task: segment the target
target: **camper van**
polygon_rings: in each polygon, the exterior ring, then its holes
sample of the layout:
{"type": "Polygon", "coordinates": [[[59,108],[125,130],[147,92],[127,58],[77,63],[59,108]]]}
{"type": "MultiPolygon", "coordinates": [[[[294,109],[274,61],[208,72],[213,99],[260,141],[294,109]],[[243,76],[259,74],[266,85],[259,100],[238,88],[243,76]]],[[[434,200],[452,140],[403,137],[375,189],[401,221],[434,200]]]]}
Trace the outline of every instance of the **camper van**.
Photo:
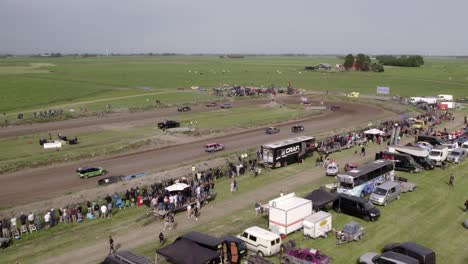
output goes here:
{"type": "Polygon", "coordinates": [[[280,236],[274,233],[259,227],[255,226],[246,229],[242,234],[237,237],[245,242],[247,247],[250,251],[258,253],[261,256],[271,256],[279,253],[282,242],[280,236]]]}
{"type": "Polygon", "coordinates": [[[417,163],[410,155],[406,154],[387,152],[380,152],[375,154],[375,160],[385,159],[386,160],[390,160],[394,161],[395,165],[395,170],[403,171],[412,173],[419,172],[422,170],[422,166],[417,163]]]}
{"type": "Polygon", "coordinates": [[[437,146],[432,149],[429,154],[429,158],[438,166],[442,166],[447,158],[449,151],[448,153],[448,148],[443,146],[437,146]]]}
{"type": "Polygon", "coordinates": [[[267,144],[261,146],[261,150],[262,158],[263,163],[267,164],[273,168],[276,168],[288,165],[299,161],[300,157],[304,157],[310,154],[315,146],[315,137],[301,136],[299,137],[279,141],[267,144]]]}

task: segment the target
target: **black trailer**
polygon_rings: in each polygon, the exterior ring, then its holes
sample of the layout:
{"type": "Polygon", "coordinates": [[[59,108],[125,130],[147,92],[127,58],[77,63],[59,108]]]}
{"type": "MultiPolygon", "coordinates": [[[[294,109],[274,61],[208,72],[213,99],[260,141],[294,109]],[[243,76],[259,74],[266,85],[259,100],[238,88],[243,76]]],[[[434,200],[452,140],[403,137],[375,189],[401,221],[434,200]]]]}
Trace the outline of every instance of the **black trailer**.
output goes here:
{"type": "Polygon", "coordinates": [[[315,147],[315,137],[301,136],[293,138],[279,141],[267,144],[261,146],[261,150],[262,160],[265,165],[274,168],[285,166],[289,164],[295,163],[308,156],[311,154],[315,147]]]}

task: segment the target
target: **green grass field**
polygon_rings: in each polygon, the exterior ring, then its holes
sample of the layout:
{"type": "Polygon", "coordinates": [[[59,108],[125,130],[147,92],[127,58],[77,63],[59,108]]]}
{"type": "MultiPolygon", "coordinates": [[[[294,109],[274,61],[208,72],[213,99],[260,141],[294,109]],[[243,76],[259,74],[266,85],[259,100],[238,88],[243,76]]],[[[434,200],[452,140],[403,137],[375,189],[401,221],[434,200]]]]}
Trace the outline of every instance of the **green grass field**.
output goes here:
{"type": "MultiPolygon", "coordinates": [[[[136,95],[148,96],[154,93],[172,91],[179,87],[200,86],[210,88],[221,84],[266,86],[273,85],[286,87],[289,80],[296,87],[312,90],[322,91],[326,90],[347,92],[356,91],[374,95],[376,86],[389,86],[393,95],[397,94],[405,96],[418,95],[452,94],[456,96],[464,96],[468,87],[468,61],[460,59],[427,58],[424,67],[416,68],[386,67],[385,73],[341,72],[312,72],[303,70],[304,66],[326,63],[334,64],[341,62],[335,57],[281,57],[269,56],[247,57],[243,59],[221,59],[215,56],[133,57],[113,57],[77,58],[72,57],[52,58],[27,58],[27,57],[0,59],[0,112],[16,112],[49,108],[99,99],[109,99],[98,106],[102,108],[107,104],[112,104],[113,98],[136,95]]],[[[131,107],[140,106],[138,101],[115,102],[118,107],[131,107]]],[[[185,102],[187,98],[182,98],[173,102],[185,102]]]]}
{"type": "MultiPolygon", "coordinates": [[[[385,243],[397,241],[414,241],[431,248],[437,253],[438,263],[467,263],[468,254],[465,250],[468,239],[461,224],[463,220],[468,218],[468,213],[461,211],[468,186],[468,161],[460,165],[449,166],[446,170],[437,169],[416,174],[397,172],[397,175],[406,177],[418,185],[416,192],[403,194],[400,200],[392,202],[386,207],[379,207],[383,215],[377,222],[368,222],[342,214],[338,215],[333,212],[333,226],[338,229],[351,220],[361,223],[367,229],[363,241],[336,246],[334,237],[323,238],[315,240],[303,239],[303,235],[299,232],[288,236],[288,239],[295,239],[299,246],[318,248],[333,258],[333,263],[354,263],[361,254],[371,251],[379,252],[385,243]],[[455,188],[451,189],[447,184],[448,176],[452,172],[456,175],[455,188]]],[[[10,248],[0,255],[0,261],[10,262],[19,259],[24,263],[32,263],[36,260],[54,256],[85,245],[95,240],[102,240],[106,238],[98,234],[123,234],[134,228],[139,228],[143,222],[135,222],[144,212],[145,208],[131,208],[124,211],[117,212],[112,220],[104,220],[86,221],[81,224],[62,225],[48,232],[43,231],[26,237],[16,242],[16,246],[10,248]],[[50,240],[52,234],[54,239],[50,240]]],[[[267,228],[268,219],[264,217],[256,217],[252,206],[238,211],[234,211],[208,224],[199,225],[195,230],[213,235],[236,235],[248,226],[257,225],[267,228]]],[[[256,178],[247,176],[238,179],[240,188],[237,196],[254,191],[261,186],[284,179],[291,175],[314,169],[314,159],[308,159],[305,164],[296,164],[280,169],[267,172],[256,178]]],[[[229,179],[222,179],[217,181],[218,196],[211,206],[215,206],[234,197],[229,193],[229,179]]],[[[331,182],[331,178],[323,177],[319,180],[311,182],[295,190],[298,195],[303,195],[323,184],[331,182]]],[[[160,245],[151,243],[134,250],[150,258],[154,258],[154,249],[160,245]]],[[[338,160],[345,160],[353,153],[353,149],[333,155],[338,160]]],[[[181,227],[171,234],[170,240],[187,231],[181,227]]],[[[376,145],[367,147],[370,152],[377,149],[376,145]]],[[[269,260],[279,263],[277,257],[273,257],[269,260]]]]}

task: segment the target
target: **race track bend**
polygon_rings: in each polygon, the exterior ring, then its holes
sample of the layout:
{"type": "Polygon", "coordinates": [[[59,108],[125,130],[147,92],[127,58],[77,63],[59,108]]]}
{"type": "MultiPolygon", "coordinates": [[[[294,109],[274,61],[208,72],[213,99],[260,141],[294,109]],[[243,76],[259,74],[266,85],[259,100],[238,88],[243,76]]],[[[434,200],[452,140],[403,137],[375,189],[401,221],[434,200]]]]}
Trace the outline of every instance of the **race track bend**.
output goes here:
{"type": "MultiPolygon", "coordinates": [[[[34,169],[28,169],[16,172],[0,175],[0,207],[8,207],[57,196],[87,188],[96,186],[96,181],[100,178],[81,179],[75,175],[75,171],[78,167],[89,166],[100,166],[106,168],[113,175],[123,175],[155,169],[160,169],[180,163],[209,157],[211,153],[206,153],[203,148],[206,143],[217,142],[225,144],[227,151],[235,151],[249,148],[273,141],[294,137],[298,135],[290,132],[291,123],[278,126],[281,130],[280,134],[266,135],[263,128],[255,129],[233,134],[176,145],[171,145],[157,149],[152,149],[139,152],[79,161],[34,169]]],[[[346,102],[340,102],[341,110],[334,112],[329,112],[324,116],[316,116],[302,122],[308,135],[313,135],[314,131],[320,131],[346,127],[369,120],[374,117],[385,114],[383,110],[376,107],[346,102]]]]}

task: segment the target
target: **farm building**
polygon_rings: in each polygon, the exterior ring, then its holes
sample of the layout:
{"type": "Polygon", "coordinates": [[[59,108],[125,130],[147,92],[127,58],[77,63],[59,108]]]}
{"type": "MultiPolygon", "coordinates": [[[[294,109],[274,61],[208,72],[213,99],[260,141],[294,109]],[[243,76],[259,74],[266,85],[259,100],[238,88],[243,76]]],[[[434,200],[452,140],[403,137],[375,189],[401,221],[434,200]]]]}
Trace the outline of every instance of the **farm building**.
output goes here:
{"type": "Polygon", "coordinates": [[[307,66],[303,69],[308,70],[331,70],[332,68],[332,66],[330,64],[326,63],[321,63],[319,64],[318,64],[314,66],[307,66]]]}

